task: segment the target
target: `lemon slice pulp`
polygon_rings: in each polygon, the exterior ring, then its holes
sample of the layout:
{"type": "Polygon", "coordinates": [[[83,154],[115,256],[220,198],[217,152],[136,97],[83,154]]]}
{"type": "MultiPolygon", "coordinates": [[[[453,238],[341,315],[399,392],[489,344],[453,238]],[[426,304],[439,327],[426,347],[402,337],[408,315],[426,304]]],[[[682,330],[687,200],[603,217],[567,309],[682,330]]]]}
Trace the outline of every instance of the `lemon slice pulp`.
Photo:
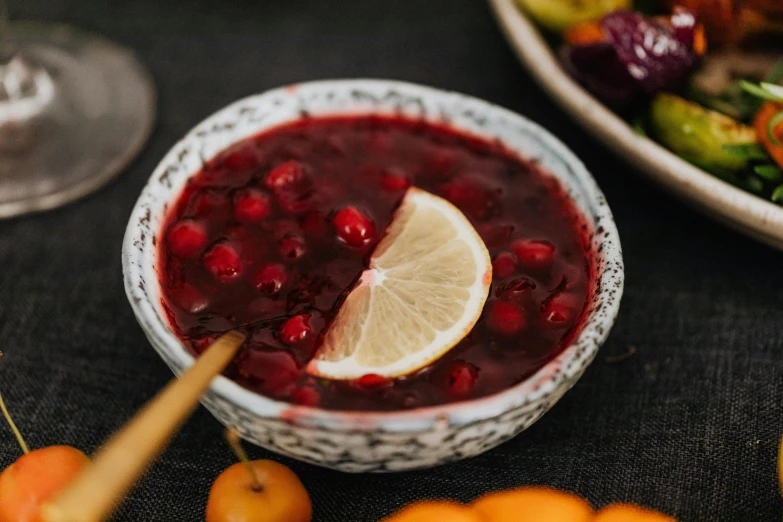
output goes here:
{"type": "Polygon", "coordinates": [[[376,248],[369,266],[343,303],[308,369],[313,374],[334,379],[355,379],[367,374],[395,377],[409,374],[437,360],[468,334],[480,316],[487,297],[492,276],[490,258],[485,245],[466,217],[448,201],[420,189],[409,188],[385,236],[376,248]]]}

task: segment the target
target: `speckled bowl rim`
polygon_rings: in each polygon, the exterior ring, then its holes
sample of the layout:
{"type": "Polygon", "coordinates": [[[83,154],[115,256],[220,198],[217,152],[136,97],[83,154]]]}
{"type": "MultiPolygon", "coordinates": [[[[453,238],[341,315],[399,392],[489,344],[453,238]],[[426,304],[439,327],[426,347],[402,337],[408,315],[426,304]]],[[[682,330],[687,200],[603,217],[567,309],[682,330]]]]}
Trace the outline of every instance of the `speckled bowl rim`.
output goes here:
{"type": "MultiPolygon", "coordinates": [[[[510,410],[556,392],[563,386],[570,386],[594,357],[609,333],[618,313],[624,282],[623,262],[619,236],[610,210],[594,179],[579,159],[560,141],[539,125],[511,111],[476,98],[457,93],[394,80],[353,79],[312,81],[279,88],[242,99],[214,113],[195,127],[167,153],[155,170],[133,209],[123,242],[122,259],[126,293],[135,315],[154,347],[169,365],[172,360],[181,372],[194,363],[194,359],[169,327],[160,303],[153,303],[146,293],[135,292],[141,280],[158,286],[158,277],[150,258],[151,254],[137,246],[148,239],[142,223],[150,224],[150,203],[154,202],[154,183],[169,172],[169,167],[177,162],[184,143],[208,138],[207,130],[213,128],[228,114],[234,113],[244,106],[258,104],[266,97],[284,96],[307,90],[321,91],[345,87],[389,88],[416,96],[441,98],[448,103],[457,99],[479,114],[490,112],[499,115],[530,134],[568,166],[586,197],[589,208],[576,202],[577,207],[590,223],[600,223],[601,240],[591,242],[592,256],[603,259],[605,268],[594,282],[599,292],[613,292],[617,294],[600,310],[591,310],[584,316],[581,330],[569,346],[530,377],[514,386],[489,396],[467,401],[407,410],[384,412],[343,411],[297,406],[271,399],[244,388],[226,377],[218,376],[211,385],[210,392],[260,417],[282,419],[296,426],[351,431],[375,430],[417,432],[445,423],[451,426],[463,425],[498,416],[510,410]]],[[[165,212],[170,200],[152,209],[155,213],[165,212]]],[[[553,174],[570,195],[568,180],[553,174]]],[[[275,126],[263,125],[256,133],[275,126]]]]}

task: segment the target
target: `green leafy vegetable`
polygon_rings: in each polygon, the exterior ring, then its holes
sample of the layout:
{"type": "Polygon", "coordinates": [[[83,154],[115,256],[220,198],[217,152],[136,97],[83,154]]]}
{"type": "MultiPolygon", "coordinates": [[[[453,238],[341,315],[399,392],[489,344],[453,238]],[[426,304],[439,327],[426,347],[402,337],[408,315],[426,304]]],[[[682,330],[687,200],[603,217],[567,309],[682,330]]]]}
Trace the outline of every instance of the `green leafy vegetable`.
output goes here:
{"type": "Polygon", "coordinates": [[[775,165],[768,164],[766,165],[757,165],[753,167],[754,172],[760,177],[768,181],[773,182],[779,182],[783,177],[783,172],[780,168],[775,165]]]}
{"type": "Polygon", "coordinates": [[[779,89],[783,89],[783,88],[775,85],[764,82],[758,85],[746,80],[740,80],[739,83],[745,91],[757,97],[768,101],[779,102],[783,102],[783,97],[779,95],[778,90],[771,90],[767,87],[776,87],[779,89]]]}
{"type": "Polygon", "coordinates": [[[779,102],[783,102],[783,87],[775,84],[765,82],[761,82],[760,85],[763,89],[774,96],[779,102]]]}
{"type": "Polygon", "coordinates": [[[757,143],[746,143],[742,144],[731,144],[723,146],[723,150],[735,156],[744,160],[750,160],[769,161],[770,159],[768,155],[761,145],[757,143]]]}

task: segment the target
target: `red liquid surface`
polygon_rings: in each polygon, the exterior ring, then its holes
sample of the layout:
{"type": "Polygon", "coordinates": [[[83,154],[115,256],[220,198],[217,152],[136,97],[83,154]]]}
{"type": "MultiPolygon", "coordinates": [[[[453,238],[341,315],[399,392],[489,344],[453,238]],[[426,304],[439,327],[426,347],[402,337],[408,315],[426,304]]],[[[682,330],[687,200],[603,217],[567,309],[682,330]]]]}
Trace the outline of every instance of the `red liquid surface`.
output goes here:
{"type": "Polygon", "coordinates": [[[433,125],[396,118],[348,117],[307,120],[271,130],[221,153],[192,178],[167,217],[159,244],[161,284],[172,327],[195,354],[201,352],[221,333],[237,327],[248,332],[250,338],[226,374],[247,388],[280,400],[340,410],[396,410],[465,400],[498,392],[530,376],[561,351],[578,328],[588,292],[590,267],[585,245],[585,228],[557,183],[531,163],[515,157],[500,146],[433,125]],[[360,276],[409,184],[449,199],[466,214],[484,239],[493,260],[493,283],[481,317],[471,333],[440,360],[408,377],[389,380],[370,375],[352,382],[325,380],[304,372],[341,301],[360,276]],[[334,218],[346,206],[354,210],[334,218]]]}

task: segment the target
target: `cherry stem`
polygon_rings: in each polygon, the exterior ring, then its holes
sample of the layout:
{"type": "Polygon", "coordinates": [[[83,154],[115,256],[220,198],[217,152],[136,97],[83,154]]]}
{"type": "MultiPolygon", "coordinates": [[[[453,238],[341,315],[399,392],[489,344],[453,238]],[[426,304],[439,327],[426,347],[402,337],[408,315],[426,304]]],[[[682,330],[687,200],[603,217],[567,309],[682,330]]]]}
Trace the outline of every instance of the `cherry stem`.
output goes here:
{"type": "Polygon", "coordinates": [[[8,411],[4,402],[1,393],[0,396],[0,408],[11,429],[16,437],[19,444],[24,453],[25,454],[29,453],[29,449],[25,441],[17,427],[13,421],[8,411]]]}
{"type": "Polygon", "coordinates": [[[252,489],[256,492],[262,491],[263,487],[254,468],[253,468],[247,455],[241,444],[241,438],[237,431],[231,428],[227,428],[225,434],[226,440],[238,458],[246,467],[250,474],[253,485],[252,489]]]}

